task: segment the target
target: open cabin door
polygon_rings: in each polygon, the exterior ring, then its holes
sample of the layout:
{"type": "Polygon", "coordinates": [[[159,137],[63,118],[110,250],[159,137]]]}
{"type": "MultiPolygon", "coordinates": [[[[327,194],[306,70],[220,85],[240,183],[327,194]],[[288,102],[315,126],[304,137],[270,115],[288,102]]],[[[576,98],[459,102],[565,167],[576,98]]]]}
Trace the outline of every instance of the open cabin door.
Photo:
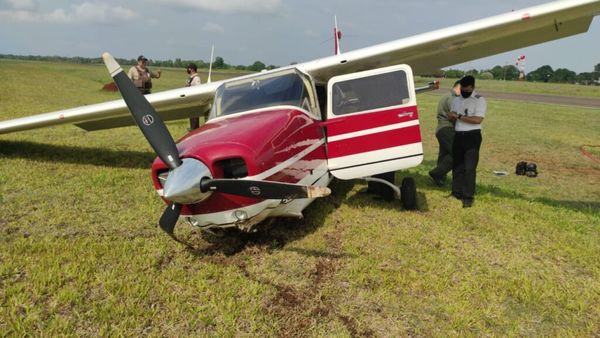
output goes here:
{"type": "Polygon", "coordinates": [[[423,153],[412,70],[407,64],[389,67],[334,77],[328,82],[327,130],[328,168],[334,176],[340,179],[350,179],[366,177],[416,166],[423,161],[423,153]]]}

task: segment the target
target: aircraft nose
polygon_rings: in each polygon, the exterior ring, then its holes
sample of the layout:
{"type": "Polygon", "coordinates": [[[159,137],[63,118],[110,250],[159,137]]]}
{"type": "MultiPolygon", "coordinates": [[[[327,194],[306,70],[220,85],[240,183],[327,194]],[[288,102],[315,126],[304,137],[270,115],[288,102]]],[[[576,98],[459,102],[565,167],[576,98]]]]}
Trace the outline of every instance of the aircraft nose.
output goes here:
{"type": "Polygon", "coordinates": [[[203,178],[212,178],[211,172],[205,164],[198,160],[190,158],[184,158],[181,166],[171,170],[164,185],[163,192],[163,197],[170,201],[181,204],[191,204],[200,202],[209,197],[212,192],[202,192],[200,188],[200,183],[203,178]]]}

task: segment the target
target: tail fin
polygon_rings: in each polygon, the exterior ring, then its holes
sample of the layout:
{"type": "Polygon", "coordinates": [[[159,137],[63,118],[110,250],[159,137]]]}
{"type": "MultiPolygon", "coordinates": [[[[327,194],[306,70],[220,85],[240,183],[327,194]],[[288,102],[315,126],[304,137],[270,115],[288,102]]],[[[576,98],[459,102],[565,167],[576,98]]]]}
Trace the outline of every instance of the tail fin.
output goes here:
{"type": "Polygon", "coordinates": [[[340,41],[342,37],[342,33],[339,29],[338,31],[337,18],[337,16],[334,16],[334,23],[335,21],[334,30],[334,55],[340,55],[341,53],[340,45],[340,41]]]}

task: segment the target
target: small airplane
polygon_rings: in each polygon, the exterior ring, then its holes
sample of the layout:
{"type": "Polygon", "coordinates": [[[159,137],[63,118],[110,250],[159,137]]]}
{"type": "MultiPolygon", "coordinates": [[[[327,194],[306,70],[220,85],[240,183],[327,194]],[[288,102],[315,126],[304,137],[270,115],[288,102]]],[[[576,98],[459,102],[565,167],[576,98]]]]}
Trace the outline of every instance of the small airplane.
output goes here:
{"type": "Polygon", "coordinates": [[[381,194],[400,198],[405,209],[416,208],[416,189],[412,178],[405,178],[399,189],[390,178],[383,179],[378,175],[416,166],[423,161],[423,153],[416,93],[437,88],[435,82],[417,89],[412,72],[420,73],[507,51],[586,32],[595,16],[600,14],[600,0],[561,0],[341,54],[337,26],[334,31],[335,55],[274,70],[192,87],[170,90],[145,96],[141,95],[111,55],[103,54],[105,64],[124,99],[0,122],[0,134],[66,123],[72,123],[88,131],[121,127],[137,124],[158,156],[152,166],[152,177],[157,193],[168,205],[159,222],[161,228],[175,240],[174,228],[180,218],[204,231],[218,232],[228,228],[251,232],[259,222],[271,217],[302,217],[302,212],[314,199],[330,194],[328,186],[334,177],[342,180],[361,179],[378,182],[386,187],[381,194]],[[191,117],[210,110],[208,122],[175,141],[163,122],[191,117]]]}

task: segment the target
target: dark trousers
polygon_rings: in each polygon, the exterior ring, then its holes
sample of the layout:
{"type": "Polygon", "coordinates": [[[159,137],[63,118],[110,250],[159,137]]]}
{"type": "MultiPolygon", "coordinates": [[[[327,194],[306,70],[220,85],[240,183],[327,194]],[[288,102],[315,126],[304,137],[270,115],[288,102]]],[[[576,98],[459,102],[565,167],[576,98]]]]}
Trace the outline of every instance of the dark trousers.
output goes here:
{"type": "Polygon", "coordinates": [[[455,132],[453,127],[443,127],[436,132],[436,137],[438,141],[439,145],[439,152],[437,162],[437,166],[429,172],[434,176],[445,179],[448,173],[452,170],[453,166],[452,148],[454,136],[455,132]]]}
{"type": "Polygon", "coordinates": [[[188,129],[193,130],[199,128],[200,124],[199,119],[199,117],[191,117],[193,118],[189,118],[190,124],[190,128],[188,129]]]}
{"type": "Polygon", "coordinates": [[[453,147],[452,193],[456,196],[460,196],[462,199],[471,200],[474,198],[476,187],[476,173],[479,157],[479,152],[482,140],[480,129],[466,132],[455,132],[453,147]]]}

